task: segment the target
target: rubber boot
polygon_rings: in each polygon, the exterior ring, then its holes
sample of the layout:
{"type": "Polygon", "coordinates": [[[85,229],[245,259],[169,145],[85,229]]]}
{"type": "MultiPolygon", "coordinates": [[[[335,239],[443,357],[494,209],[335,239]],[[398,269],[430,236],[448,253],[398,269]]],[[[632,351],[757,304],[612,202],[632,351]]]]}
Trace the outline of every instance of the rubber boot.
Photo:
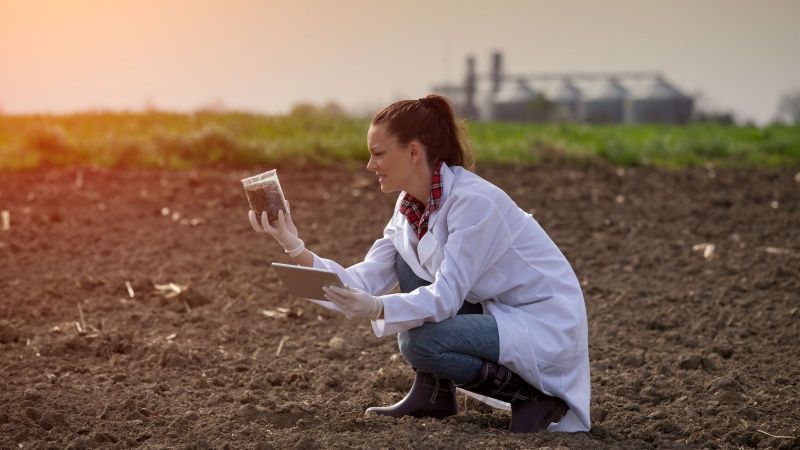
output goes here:
{"type": "Polygon", "coordinates": [[[546,428],[552,423],[557,423],[561,420],[568,410],[567,404],[559,398],[542,394],[540,398],[513,402],[511,404],[512,418],[510,426],[510,431],[514,433],[532,433],[546,428]]]}
{"type": "Polygon", "coordinates": [[[366,414],[376,414],[394,417],[411,416],[416,418],[425,417],[443,418],[457,413],[457,406],[454,383],[447,379],[440,379],[429,373],[417,371],[415,379],[410,390],[404,398],[396,404],[385,407],[371,407],[366,410],[366,414]]]}
{"type": "Polygon", "coordinates": [[[484,360],[479,377],[474,383],[458,386],[463,389],[510,403],[512,412],[510,431],[516,433],[530,433],[544,429],[552,423],[556,423],[561,420],[568,410],[567,404],[559,398],[546,395],[529,384],[516,374],[504,366],[484,360]]]}

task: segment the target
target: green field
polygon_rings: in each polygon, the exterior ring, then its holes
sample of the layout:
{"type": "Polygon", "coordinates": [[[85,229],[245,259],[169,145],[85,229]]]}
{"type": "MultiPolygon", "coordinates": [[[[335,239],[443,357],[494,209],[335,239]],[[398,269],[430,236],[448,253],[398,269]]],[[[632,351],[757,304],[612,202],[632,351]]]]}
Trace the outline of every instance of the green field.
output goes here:
{"type": "MultiPolygon", "coordinates": [[[[0,170],[22,170],[48,166],[92,165],[110,167],[162,167],[178,169],[207,166],[245,167],[255,165],[302,166],[308,164],[329,164],[362,165],[366,160],[366,120],[308,110],[289,115],[271,116],[242,113],[210,113],[178,114],[158,112],[136,113],[86,113],[66,115],[0,116],[0,170]]],[[[479,164],[536,164],[544,161],[589,162],[601,159],[622,166],[645,165],[681,168],[711,163],[720,166],[800,166],[800,126],[775,126],[764,127],[699,124],[685,126],[471,123],[468,127],[479,164]]]]}

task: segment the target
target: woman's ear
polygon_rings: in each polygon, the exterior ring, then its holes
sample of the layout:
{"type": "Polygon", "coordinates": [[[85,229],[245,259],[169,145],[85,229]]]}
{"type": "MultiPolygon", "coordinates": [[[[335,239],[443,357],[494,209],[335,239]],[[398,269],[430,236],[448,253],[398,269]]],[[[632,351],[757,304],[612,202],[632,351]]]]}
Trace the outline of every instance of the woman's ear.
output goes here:
{"type": "Polygon", "coordinates": [[[418,141],[412,140],[410,144],[410,150],[411,162],[415,164],[424,159],[425,155],[424,156],[424,151],[421,145],[418,141]]]}

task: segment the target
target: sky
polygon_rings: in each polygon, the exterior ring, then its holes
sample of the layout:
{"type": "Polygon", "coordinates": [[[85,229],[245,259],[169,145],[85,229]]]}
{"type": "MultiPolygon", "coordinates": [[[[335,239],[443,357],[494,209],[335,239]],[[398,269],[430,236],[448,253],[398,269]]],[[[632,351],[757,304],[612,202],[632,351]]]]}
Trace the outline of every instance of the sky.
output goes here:
{"type": "Polygon", "coordinates": [[[503,51],[505,73],[659,71],[684,92],[697,96],[703,108],[734,112],[740,119],[764,123],[774,118],[781,94],[800,89],[800,0],[499,0],[485,1],[463,0],[396,1],[377,0],[0,0],[0,110],[4,113],[59,113],[89,110],[139,110],[147,108],[186,111],[212,106],[266,113],[283,113],[299,102],[325,103],[333,100],[351,111],[366,113],[399,98],[420,98],[442,81],[461,82],[467,55],[476,56],[478,72],[488,72],[491,52],[503,51]]]}

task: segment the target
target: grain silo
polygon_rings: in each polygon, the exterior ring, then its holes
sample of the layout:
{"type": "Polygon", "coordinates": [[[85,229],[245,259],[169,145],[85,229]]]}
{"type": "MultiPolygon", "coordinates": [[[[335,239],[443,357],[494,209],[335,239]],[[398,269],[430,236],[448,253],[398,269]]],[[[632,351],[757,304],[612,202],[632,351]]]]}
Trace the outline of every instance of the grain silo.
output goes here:
{"type": "Polygon", "coordinates": [[[561,120],[577,121],[582,115],[582,91],[575,83],[571,77],[566,77],[562,79],[551,98],[556,105],[557,111],[557,118],[561,120]]]}
{"type": "Polygon", "coordinates": [[[493,95],[491,116],[493,120],[502,121],[515,121],[519,122],[530,121],[541,121],[548,120],[555,111],[555,105],[540,92],[533,90],[525,79],[519,78],[515,80],[509,80],[501,84],[499,90],[493,95]]]}
{"type": "Polygon", "coordinates": [[[624,123],[626,118],[625,103],[628,96],[628,91],[624,88],[617,77],[610,77],[609,78],[596,80],[592,85],[592,89],[587,94],[583,102],[583,113],[581,120],[587,123],[624,123]]]}
{"type": "Polygon", "coordinates": [[[629,123],[653,123],[684,124],[689,121],[693,106],[693,99],[683,94],[659,75],[651,78],[635,80],[631,82],[630,109],[630,118],[629,123]]]}

